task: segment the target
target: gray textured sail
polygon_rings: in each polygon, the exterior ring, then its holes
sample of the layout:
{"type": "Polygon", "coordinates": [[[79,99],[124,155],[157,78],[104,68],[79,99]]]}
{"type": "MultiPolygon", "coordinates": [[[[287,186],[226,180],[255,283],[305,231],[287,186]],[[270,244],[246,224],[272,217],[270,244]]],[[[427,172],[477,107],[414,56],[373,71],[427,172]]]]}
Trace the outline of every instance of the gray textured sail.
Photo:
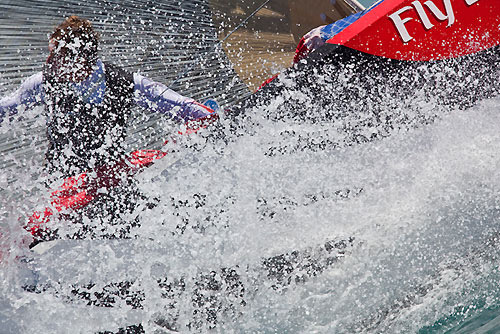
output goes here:
{"type": "MultiPolygon", "coordinates": [[[[104,59],[122,66],[131,71],[140,71],[144,75],[163,83],[182,94],[200,100],[214,97],[221,105],[229,104],[249,93],[247,87],[238,79],[220,46],[208,1],[202,0],[176,1],[150,1],[140,2],[131,0],[119,1],[25,0],[19,3],[12,1],[3,2],[0,18],[0,96],[15,90],[23,79],[41,69],[47,55],[47,34],[68,15],[78,15],[90,19],[102,36],[101,53],[104,59]]],[[[0,169],[17,166],[25,159],[41,159],[45,144],[44,121],[39,117],[27,117],[16,122],[16,131],[2,131],[0,135],[0,169]]],[[[161,116],[138,111],[138,116],[130,127],[129,148],[154,147],[163,143],[168,130],[167,126],[162,127],[161,116]]]]}

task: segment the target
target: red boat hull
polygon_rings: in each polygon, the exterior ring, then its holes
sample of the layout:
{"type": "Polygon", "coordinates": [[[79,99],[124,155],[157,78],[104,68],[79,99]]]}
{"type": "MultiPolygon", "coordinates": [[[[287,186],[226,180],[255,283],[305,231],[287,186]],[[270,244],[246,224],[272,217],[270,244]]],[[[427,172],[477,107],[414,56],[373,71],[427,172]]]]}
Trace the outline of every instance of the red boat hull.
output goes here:
{"type": "Polygon", "coordinates": [[[500,44],[500,1],[494,0],[385,0],[340,33],[327,41],[327,43],[341,45],[369,54],[398,60],[419,61],[426,61],[439,60],[458,57],[479,52],[491,48],[500,44]]]}

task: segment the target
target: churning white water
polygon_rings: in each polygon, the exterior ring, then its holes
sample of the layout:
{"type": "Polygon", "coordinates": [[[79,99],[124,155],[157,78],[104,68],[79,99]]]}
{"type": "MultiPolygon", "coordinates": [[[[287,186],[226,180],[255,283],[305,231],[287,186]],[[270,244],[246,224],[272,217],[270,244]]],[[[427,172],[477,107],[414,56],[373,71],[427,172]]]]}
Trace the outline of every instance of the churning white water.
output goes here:
{"type": "MultiPolygon", "coordinates": [[[[96,333],[141,324],[146,332],[192,331],[234,333],[420,333],[443,332],[474,316],[499,305],[498,281],[499,251],[498,240],[500,208],[499,98],[483,101],[469,110],[452,110],[432,124],[409,130],[402,130],[383,139],[342,148],[275,150],[305,138],[313,143],[335,135],[335,124],[295,122],[285,118],[275,122],[262,116],[267,110],[257,108],[250,111],[239,136],[229,135],[228,143],[210,138],[210,130],[172,144],[175,151],[137,177],[139,188],[154,208],[149,208],[143,203],[122,219],[140,222],[131,240],[64,240],[45,244],[35,252],[18,245],[26,233],[21,228],[23,220],[37,206],[44,206],[47,200],[40,174],[40,159],[27,164],[24,171],[10,169],[0,176],[6,207],[1,211],[2,247],[12,247],[0,272],[0,333],[96,333]],[[116,298],[111,308],[90,304],[109,283],[130,282],[124,295],[135,291],[142,296],[140,307],[133,307],[127,298],[116,298]],[[265,265],[267,259],[295,252],[300,259],[310,264],[289,272],[282,266],[282,276],[272,275],[265,265]],[[344,240],[346,248],[331,261],[325,261],[324,244],[344,240]],[[75,288],[90,284],[87,298],[76,298],[75,288]],[[207,274],[219,288],[207,287],[207,274]],[[227,273],[233,269],[238,279],[228,280],[227,273]],[[315,262],[324,264],[321,269],[313,270],[315,262]]],[[[492,312],[482,321],[494,327],[497,313],[492,312]]],[[[222,118],[222,130],[229,120],[222,118]]]]}

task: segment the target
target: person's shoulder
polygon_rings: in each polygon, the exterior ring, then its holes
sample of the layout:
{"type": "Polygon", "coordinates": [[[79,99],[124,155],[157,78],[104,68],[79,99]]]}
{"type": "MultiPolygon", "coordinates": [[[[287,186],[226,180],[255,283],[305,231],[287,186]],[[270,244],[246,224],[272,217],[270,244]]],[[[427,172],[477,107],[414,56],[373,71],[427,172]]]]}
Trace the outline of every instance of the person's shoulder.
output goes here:
{"type": "Polygon", "coordinates": [[[30,86],[35,86],[43,83],[43,73],[44,72],[40,71],[33,74],[24,80],[24,81],[23,85],[30,86]]]}
{"type": "Polygon", "coordinates": [[[43,82],[43,72],[40,71],[35,73],[28,77],[24,80],[23,81],[20,87],[21,91],[29,91],[38,89],[42,86],[43,82]]]}
{"type": "Polygon", "coordinates": [[[105,73],[120,74],[127,74],[132,75],[131,72],[130,72],[122,67],[111,62],[105,61],[102,62],[105,73]]]}
{"type": "Polygon", "coordinates": [[[106,72],[107,71],[111,72],[114,71],[118,71],[123,70],[123,68],[111,62],[107,61],[99,61],[102,65],[106,72]]]}
{"type": "Polygon", "coordinates": [[[104,71],[105,74],[108,79],[113,81],[120,82],[126,81],[128,83],[132,83],[134,82],[134,78],[133,73],[132,73],[125,69],[120,66],[114,64],[110,62],[104,61],[106,62],[102,62],[104,71]]]}

